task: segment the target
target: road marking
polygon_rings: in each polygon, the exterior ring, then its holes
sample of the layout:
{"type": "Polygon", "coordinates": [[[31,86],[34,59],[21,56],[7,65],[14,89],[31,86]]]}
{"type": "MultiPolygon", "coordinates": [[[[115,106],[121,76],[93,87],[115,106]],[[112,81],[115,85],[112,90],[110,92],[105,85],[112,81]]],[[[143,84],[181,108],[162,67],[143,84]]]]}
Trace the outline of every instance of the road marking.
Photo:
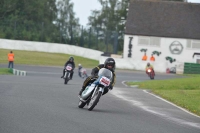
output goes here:
{"type": "MultiPolygon", "coordinates": [[[[192,113],[185,109],[181,107],[176,105],[177,104],[171,103],[171,102],[164,99],[156,95],[151,93],[146,90],[143,90],[144,92],[149,94],[157,98],[170,104],[178,108],[187,113],[196,117],[200,118],[200,116],[197,115],[192,113]]],[[[127,81],[122,81],[122,84],[127,87],[139,87],[137,86],[129,86],[124,83],[127,81]]]]}
{"type": "Polygon", "coordinates": [[[159,116],[160,116],[168,120],[170,120],[177,123],[178,124],[187,125],[198,128],[200,129],[200,123],[190,122],[186,121],[182,119],[175,118],[172,116],[166,114],[162,112],[159,112],[155,110],[151,109],[151,107],[146,105],[143,103],[139,101],[134,100],[132,97],[128,97],[124,95],[123,96],[123,92],[115,89],[115,90],[111,92],[111,94],[119,98],[132,104],[133,105],[138,107],[146,111],[156,115],[159,116]]]}
{"type": "MultiPolygon", "coordinates": [[[[125,82],[129,82],[129,81],[122,81],[122,83],[124,86],[126,86],[126,87],[138,87],[138,85],[132,85],[132,86],[128,86],[128,85],[127,86],[125,82]]],[[[140,81],[134,81],[134,82],[140,82],[140,81]]],[[[131,81],[130,81],[131,82],[131,81]]],[[[132,81],[133,82],[133,81],[132,81]]]]}
{"type": "Polygon", "coordinates": [[[187,113],[196,117],[200,118],[200,116],[196,116],[198,115],[192,113],[185,109],[181,107],[176,105],[177,104],[172,103],[169,101],[167,101],[167,100],[160,97],[147,91],[148,90],[143,90],[144,92],[149,94],[157,98],[170,104],[178,108],[187,113]]]}
{"type": "Polygon", "coordinates": [[[127,81],[122,81],[122,84],[127,87],[130,87],[124,83],[127,81]]]}

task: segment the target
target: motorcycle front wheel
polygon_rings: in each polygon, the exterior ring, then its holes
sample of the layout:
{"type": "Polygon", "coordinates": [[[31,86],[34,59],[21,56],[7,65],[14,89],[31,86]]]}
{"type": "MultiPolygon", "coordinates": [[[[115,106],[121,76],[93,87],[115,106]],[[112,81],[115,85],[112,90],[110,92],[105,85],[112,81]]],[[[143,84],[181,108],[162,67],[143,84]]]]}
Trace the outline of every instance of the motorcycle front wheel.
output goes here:
{"type": "Polygon", "coordinates": [[[67,84],[68,82],[68,78],[65,78],[64,80],[64,84],[67,84]]]}
{"type": "Polygon", "coordinates": [[[68,76],[69,74],[67,71],[66,78],[64,80],[64,84],[67,84],[69,80],[68,76]]]}
{"type": "Polygon", "coordinates": [[[82,108],[87,104],[85,103],[80,100],[79,101],[78,106],[80,108],[82,108]]]}
{"type": "Polygon", "coordinates": [[[91,111],[97,104],[102,94],[102,92],[98,91],[97,91],[95,95],[94,94],[94,98],[93,96],[88,104],[88,110],[91,111]]]}
{"type": "Polygon", "coordinates": [[[151,71],[150,75],[150,79],[154,79],[154,75],[151,71]]]}

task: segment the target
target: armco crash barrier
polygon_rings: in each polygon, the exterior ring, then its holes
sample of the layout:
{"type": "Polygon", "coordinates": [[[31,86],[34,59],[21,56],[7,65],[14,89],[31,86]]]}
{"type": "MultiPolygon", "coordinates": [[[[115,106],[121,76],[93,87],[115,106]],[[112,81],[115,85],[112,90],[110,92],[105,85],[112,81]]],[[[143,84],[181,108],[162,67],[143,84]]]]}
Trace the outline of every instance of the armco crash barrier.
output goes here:
{"type": "Polygon", "coordinates": [[[12,69],[12,73],[15,75],[20,76],[26,76],[28,74],[26,73],[28,72],[19,70],[15,69],[12,69]]]}

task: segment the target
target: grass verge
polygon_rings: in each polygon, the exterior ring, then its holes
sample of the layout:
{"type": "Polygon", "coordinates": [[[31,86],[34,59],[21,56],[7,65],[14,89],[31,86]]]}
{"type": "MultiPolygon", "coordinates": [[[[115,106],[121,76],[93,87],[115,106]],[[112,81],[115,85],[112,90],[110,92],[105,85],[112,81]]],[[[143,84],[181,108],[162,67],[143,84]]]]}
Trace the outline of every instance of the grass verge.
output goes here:
{"type": "Polygon", "coordinates": [[[167,100],[172,102],[179,106],[184,108],[197,115],[200,116],[200,75],[191,75],[186,78],[179,79],[161,80],[153,80],[141,82],[127,82],[127,85],[138,85],[139,88],[151,90],[150,91],[153,93],[162,97],[167,100]]]}
{"type": "Polygon", "coordinates": [[[12,69],[6,68],[0,68],[0,75],[11,75],[12,73],[12,69]]]}
{"type": "MultiPolygon", "coordinates": [[[[15,57],[14,65],[15,64],[33,65],[37,65],[54,66],[64,66],[65,62],[69,59],[70,56],[73,56],[75,60],[75,64],[77,68],[79,63],[82,64],[83,67],[88,68],[92,68],[98,65],[99,63],[99,61],[94,60],[86,58],[85,58],[78,56],[65,54],[55,53],[38,52],[32,51],[27,51],[17,50],[13,50],[15,57]]],[[[0,49],[0,63],[8,64],[7,58],[7,54],[11,51],[10,50],[4,49],[0,49]]]]}

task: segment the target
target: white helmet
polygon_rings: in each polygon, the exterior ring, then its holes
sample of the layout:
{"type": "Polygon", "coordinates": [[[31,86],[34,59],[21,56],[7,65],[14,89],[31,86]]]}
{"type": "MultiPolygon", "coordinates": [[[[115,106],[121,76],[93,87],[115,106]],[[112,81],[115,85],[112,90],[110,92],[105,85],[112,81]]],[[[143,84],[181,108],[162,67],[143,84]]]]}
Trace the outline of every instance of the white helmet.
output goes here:
{"type": "Polygon", "coordinates": [[[81,64],[78,64],[78,66],[81,66],[81,64]]]}

